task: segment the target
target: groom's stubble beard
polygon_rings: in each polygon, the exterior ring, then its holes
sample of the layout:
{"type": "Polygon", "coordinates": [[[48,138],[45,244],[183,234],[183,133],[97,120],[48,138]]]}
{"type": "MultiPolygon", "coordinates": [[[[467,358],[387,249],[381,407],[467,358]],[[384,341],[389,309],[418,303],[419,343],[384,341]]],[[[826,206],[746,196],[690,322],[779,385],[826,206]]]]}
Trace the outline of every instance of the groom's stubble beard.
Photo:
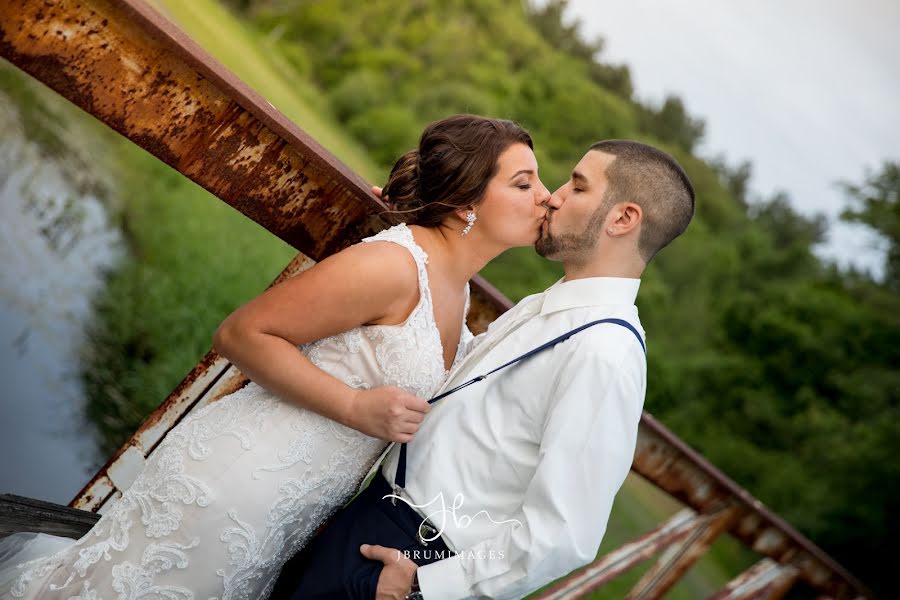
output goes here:
{"type": "Polygon", "coordinates": [[[591,254],[596,244],[605,219],[611,207],[605,200],[592,214],[584,230],[577,233],[568,232],[554,235],[550,233],[550,225],[555,211],[548,212],[546,232],[542,228],[541,234],[535,245],[536,252],[541,256],[548,259],[565,262],[580,262],[583,258],[591,254]]]}

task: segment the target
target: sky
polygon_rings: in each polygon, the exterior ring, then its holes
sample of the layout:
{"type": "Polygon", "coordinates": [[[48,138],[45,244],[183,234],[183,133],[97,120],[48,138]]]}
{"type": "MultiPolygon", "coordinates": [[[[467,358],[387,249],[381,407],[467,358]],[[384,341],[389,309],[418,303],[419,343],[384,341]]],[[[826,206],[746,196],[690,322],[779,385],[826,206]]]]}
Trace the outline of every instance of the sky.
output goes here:
{"type": "Polygon", "coordinates": [[[723,154],[731,165],[750,159],[754,170],[750,188],[763,199],[779,191],[787,192],[796,208],[805,214],[823,213],[830,219],[829,239],[817,253],[844,265],[852,263],[881,276],[885,243],[864,227],[837,223],[837,217],[848,201],[834,183],[843,180],[861,183],[867,167],[877,169],[886,159],[900,161],[900,3],[895,0],[738,0],[570,0],[568,18],[580,18],[587,38],[602,36],[606,42],[600,60],[629,65],[637,98],[658,104],[670,93],[681,97],[691,115],[706,121],[706,135],[697,152],[705,158],[723,154]]]}

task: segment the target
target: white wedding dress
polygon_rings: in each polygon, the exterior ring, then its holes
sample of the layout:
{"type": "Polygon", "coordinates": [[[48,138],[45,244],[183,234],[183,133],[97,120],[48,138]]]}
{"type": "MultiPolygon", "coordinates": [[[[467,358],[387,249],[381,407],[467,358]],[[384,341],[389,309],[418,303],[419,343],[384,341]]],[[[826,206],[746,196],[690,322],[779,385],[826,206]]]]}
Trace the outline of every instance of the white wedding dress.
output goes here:
{"type": "MultiPolygon", "coordinates": [[[[284,562],[304,545],[328,517],[350,499],[386,443],[281,400],[252,381],[243,388],[186,417],[153,452],[138,479],[86,535],[77,541],[43,535],[17,534],[0,541],[0,596],[20,598],[138,599],[183,600],[192,598],[251,599],[267,597],[284,562]],[[41,556],[23,564],[23,559],[41,556]]],[[[418,268],[420,300],[403,324],[364,326],[299,347],[314,364],[355,388],[396,385],[422,398],[431,398],[446,377],[441,341],[434,318],[426,268],[427,257],[403,223],[363,241],[391,241],[410,249],[418,268]]],[[[459,361],[472,336],[464,322],[455,361],[459,361]]]]}

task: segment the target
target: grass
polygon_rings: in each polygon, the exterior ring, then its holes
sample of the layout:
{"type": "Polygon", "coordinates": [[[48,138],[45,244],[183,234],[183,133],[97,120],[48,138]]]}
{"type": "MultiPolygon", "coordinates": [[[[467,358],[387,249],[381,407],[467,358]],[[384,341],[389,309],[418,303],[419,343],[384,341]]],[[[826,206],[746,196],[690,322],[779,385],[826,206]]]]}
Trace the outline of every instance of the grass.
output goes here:
{"type": "Polygon", "coordinates": [[[285,59],[271,36],[265,36],[245,26],[224,7],[213,0],[151,0],[151,4],[181,28],[186,34],[295,123],[345,163],[369,181],[376,182],[384,180],[386,173],[371,160],[362,146],[344,133],[338,124],[327,112],[327,99],[285,59]]]}

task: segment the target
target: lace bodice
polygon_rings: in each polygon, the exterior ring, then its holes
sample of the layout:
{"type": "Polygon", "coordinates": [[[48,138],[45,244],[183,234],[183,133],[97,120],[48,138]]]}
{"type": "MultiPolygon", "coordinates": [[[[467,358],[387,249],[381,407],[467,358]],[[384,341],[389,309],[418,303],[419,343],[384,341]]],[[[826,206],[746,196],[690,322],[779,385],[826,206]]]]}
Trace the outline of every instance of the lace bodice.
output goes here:
{"type": "MultiPolygon", "coordinates": [[[[8,590],[14,597],[94,600],[135,598],[250,600],[267,596],[283,563],[305,545],[324,520],[350,498],[386,443],[282,400],[253,381],[239,390],[188,415],[151,454],[136,481],[85,536],[61,549],[57,537],[52,553],[36,553],[31,541],[5,539],[8,549],[24,543],[34,560],[24,564],[14,556],[8,563],[0,559],[0,598],[8,590]]],[[[315,365],[353,387],[363,389],[392,384],[425,399],[431,398],[446,378],[442,345],[435,319],[424,250],[416,244],[409,228],[400,224],[362,241],[389,241],[407,247],[417,266],[420,299],[405,321],[396,325],[361,326],[299,347],[315,365]]],[[[464,322],[454,364],[461,359],[472,337],[464,322]]]]}
{"type": "MultiPolygon", "coordinates": [[[[415,241],[409,228],[402,223],[365,239],[361,243],[381,241],[393,242],[407,248],[414,258],[418,270],[419,301],[403,323],[395,325],[373,325],[359,327],[300,347],[313,363],[353,387],[366,388],[382,385],[398,386],[424,399],[431,398],[449,373],[444,367],[444,353],[439,331],[434,318],[433,304],[427,273],[428,255],[415,241]]],[[[460,339],[455,356],[454,365],[461,358],[468,343],[473,337],[463,320],[460,339]]],[[[467,285],[465,309],[467,315],[469,307],[469,290],[467,285]]]]}

